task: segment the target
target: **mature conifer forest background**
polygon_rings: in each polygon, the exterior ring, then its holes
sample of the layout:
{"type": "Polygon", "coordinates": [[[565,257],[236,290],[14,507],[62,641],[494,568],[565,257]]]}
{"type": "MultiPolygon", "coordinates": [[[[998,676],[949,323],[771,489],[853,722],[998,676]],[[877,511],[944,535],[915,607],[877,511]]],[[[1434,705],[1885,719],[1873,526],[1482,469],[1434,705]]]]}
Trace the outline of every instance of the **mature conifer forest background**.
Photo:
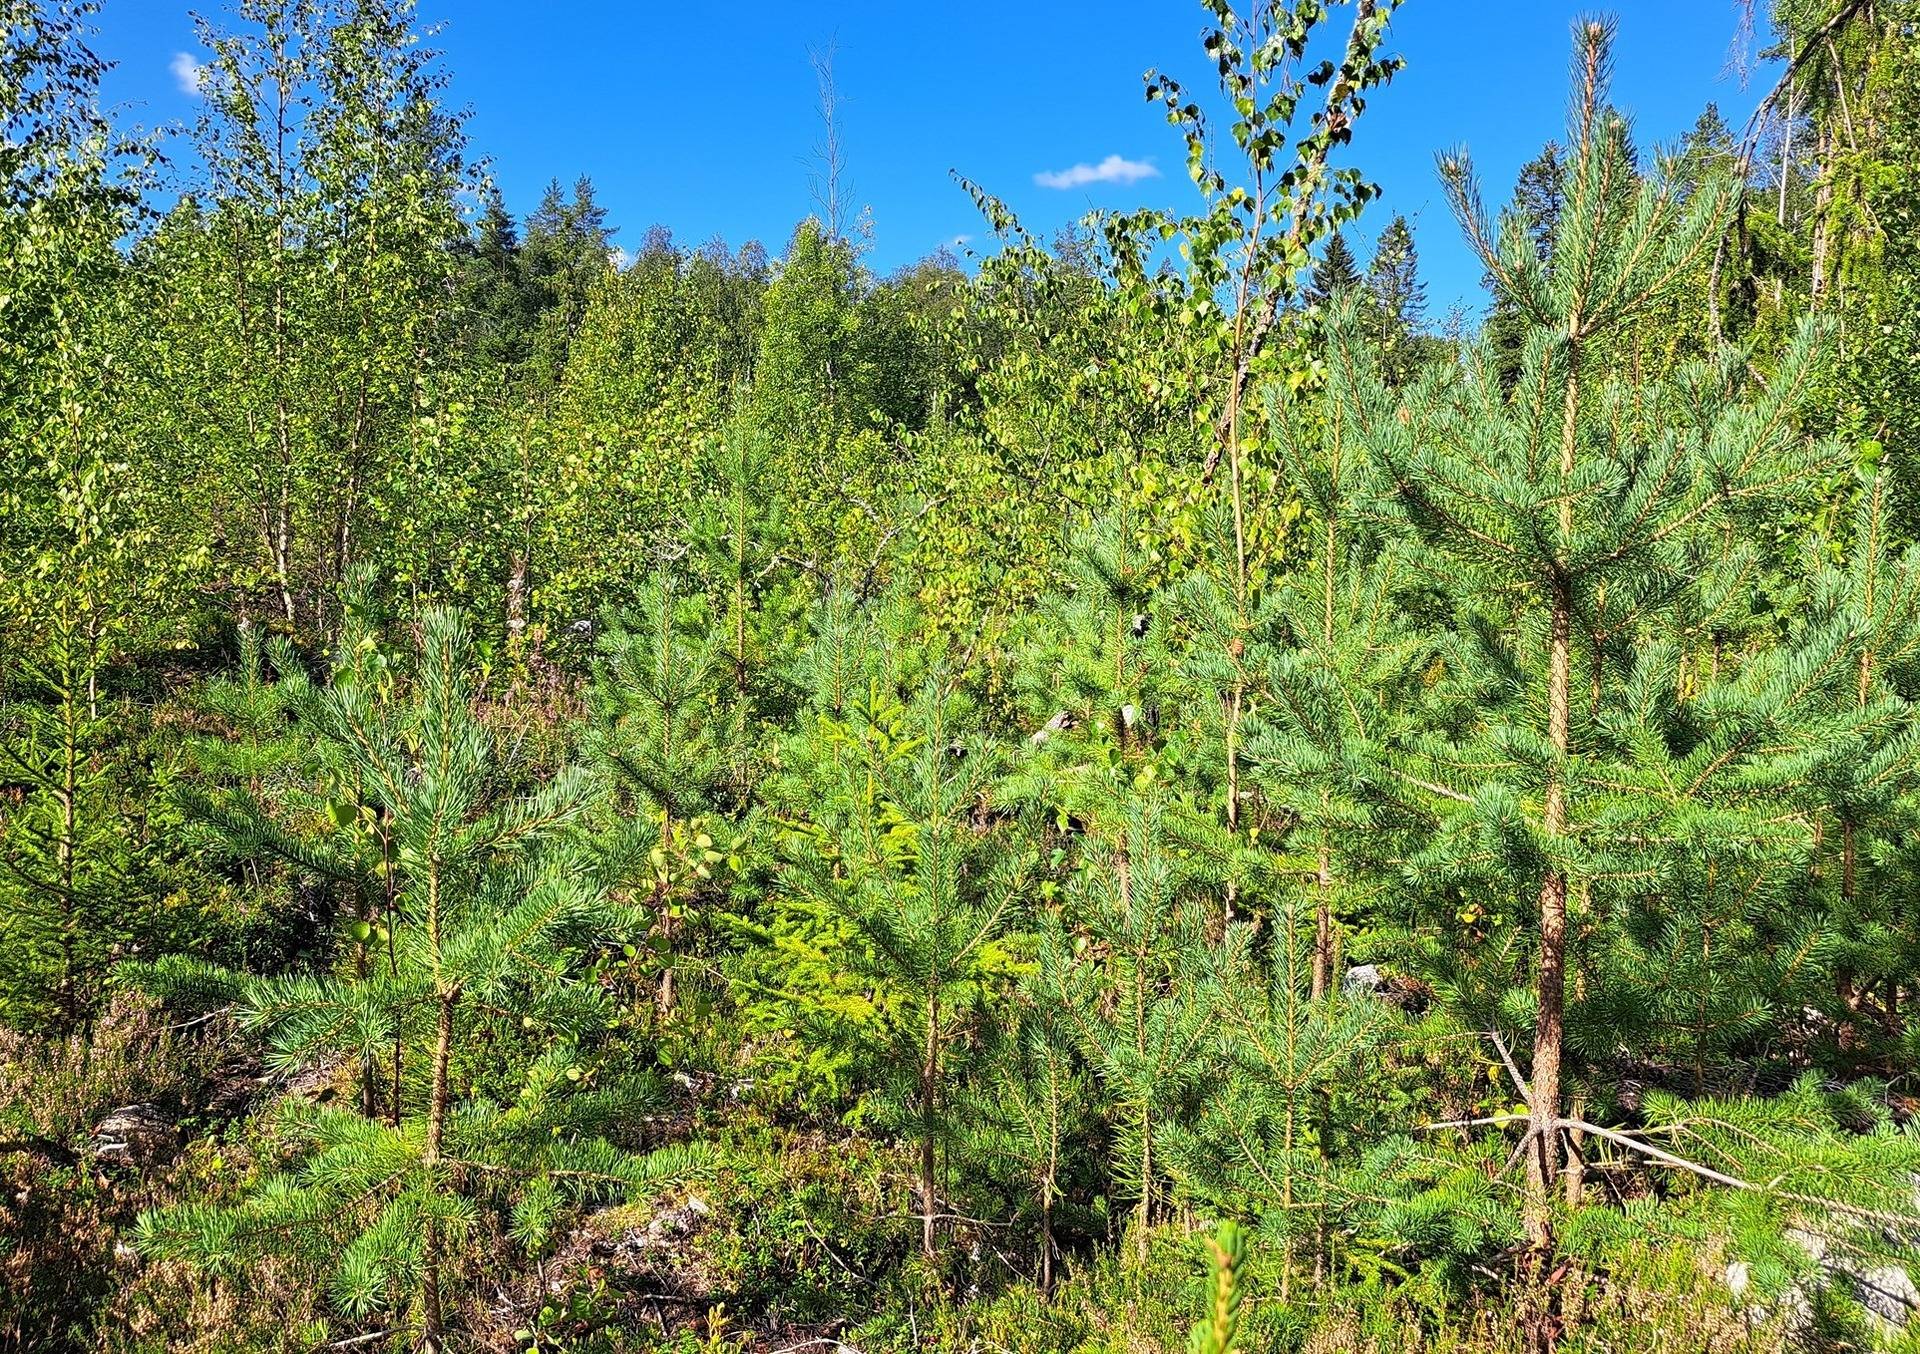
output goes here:
{"type": "Polygon", "coordinates": [[[679,247],[661,230],[622,256],[591,182],[558,184],[521,220],[492,192],[412,0],[244,0],[209,20],[191,174],[104,114],[86,4],[0,0],[0,1351],[1433,1351],[1920,1350],[1920,5],[1913,0],[1778,0],[1754,14],[1770,92],[1744,128],[1707,108],[1679,146],[1642,145],[1607,84],[1613,44],[1660,40],[1586,17],[1571,26],[1568,113],[1528,108],[1543,147],[1509,192],[1448,155],[1436,174],[1487,280],[1483,313],[1430,315],[1409,224],[1369,206],[1367,108],[1394,97],[1396,0],[1212,0],[1194,12],[1218,89],[1146,77],[1194,183],[1189,213],[1105,214],[1049,243],[968,181],[991,243],[878,277],[828,134],[815,214],[778,250],[679,247]]]}

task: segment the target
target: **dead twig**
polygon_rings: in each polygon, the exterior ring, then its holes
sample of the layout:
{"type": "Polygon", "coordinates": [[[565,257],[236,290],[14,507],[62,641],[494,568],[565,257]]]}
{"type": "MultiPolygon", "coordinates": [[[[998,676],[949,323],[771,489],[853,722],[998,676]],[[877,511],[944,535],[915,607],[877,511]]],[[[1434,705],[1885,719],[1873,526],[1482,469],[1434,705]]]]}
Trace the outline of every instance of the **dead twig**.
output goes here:
{"type": "Polygon", "coordinates": [[[1516,1063],[1498,1029],[1488,1031],[1488,1036],[1498,1052],[1515,1088],[1523,1103],[1531,1110],[1532,1106],[1532,1098],[1529,1085],[1521,1075],[1516,1063]]]}
{"type": "MultiPolygon", "coordinates": [[[[1554,1132],[1579,1132],[1626,1149],[1655,1162],[1732,1189],[1766,1195],[1815,1208],[1824,1209],[1856,1219],[1911,1231],[1920,1230],[1920,1216],[1864,1207],[1835,1199],[1779,1188],[1779,1181],[1759,1182],[1746,1180],[1662,1149],[1632,1134],[1602,1127],[1580,1119],[1562,1117],[1554,1119],[1554,1132]]],[[[1527,1122],[1515,1114],[1472,1119],[1441,1121],[1422,1125],[1415,1131],[1440,1131],[1479,1126],[1507,1125],[1527,1122]]]]}

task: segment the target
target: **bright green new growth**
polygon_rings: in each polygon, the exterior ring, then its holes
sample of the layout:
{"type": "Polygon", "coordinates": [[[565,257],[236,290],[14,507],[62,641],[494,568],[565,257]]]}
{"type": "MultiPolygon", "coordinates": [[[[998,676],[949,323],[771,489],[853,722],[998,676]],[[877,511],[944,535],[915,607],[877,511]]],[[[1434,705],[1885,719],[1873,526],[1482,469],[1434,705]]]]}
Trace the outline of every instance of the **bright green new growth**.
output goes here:
{"type": "Polygon", "coordinates": [[[1189,1354],[1231,1354],[1238,1346],[1241,1308],[1245,1297],[1242,1274],[1247,1258],[1245,1238],[1239,1226],[1230,1220],[1220,1224],[1215,1235],[1206,1239],[1205,1244],[1211,1266],[1207,1313],[1192,1329],[1188,1344],[1189,1354]]]}
{"type": "Polygon", "coordinates": [[[869,1036],[880,1041],[871,1053],[884,1080],[883,1101],[888,1119],[909,1133],[919,1153],[916,1188],[924,1254],[934,1256],[943,1195],[937,1162],[941,1146],[965,1130],[954,1118],[955,1045],[966,1023],[991,1010],[998,945],[1022,904],[1022,860],[980,816],[992,767],[986,746],[966,731],[953,698],[937,679],[930,679],[907,703],[874,685],[847,707],[845,721],[823,731],[833,746],[811,787],[826,811],[793,828],[788,863],[792,881],[845,922],[852,941],[841,962],[881,990],[886,1014],[869,1036]]]}

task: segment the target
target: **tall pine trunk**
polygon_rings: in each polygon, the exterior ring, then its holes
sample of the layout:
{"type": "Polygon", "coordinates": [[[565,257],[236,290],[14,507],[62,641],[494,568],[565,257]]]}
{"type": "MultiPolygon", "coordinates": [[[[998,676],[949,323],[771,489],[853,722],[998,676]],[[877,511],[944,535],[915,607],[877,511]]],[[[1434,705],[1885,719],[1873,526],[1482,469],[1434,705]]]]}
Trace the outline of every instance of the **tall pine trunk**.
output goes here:
{"type": "MultiPolygon", "coordinates": [[[[1530,1093],[1532,1099],[1530,1129],[1534,1141],[1530,1164],[1526,1225],[1530,1244],[1550,1250],[1554,1239],[1548,1214],[1550,1190],[1558,1172],[1558,1132],[1565,990],[1565,945],[1568,884],[1564,871],[1551,866],[1543,877],[1539,894],[1540,922],[1536,978],[1537,1015],[1530,1093]]],[[[1567,752],[1570,616],[1563,586],[1557,587],[1552,620],[1548,699],[1550,740],[1556,753],[1563,759],[1567,752]]],[[[1548,781],[1541,829],[1550,838],[1564,834],[1566,817],[1564,788],[1557,768],[1548,781]]]]}
{"type": "MultiPolygon", "coordinates": [[[[1564,1036],[1566,933],[1568,879],[1557,861],[1544,873],[1539,892],[1539,933],[1535,980],[1536,1025],[1530,1082],[1528,1180],[1522,1217],[1536,1279],[1544,1283],[1555,1242],[1552,1213],[1554,1189],[1559,1176],[1561,1079],[1564,1036]]],[[[1554,757],[1545,788],[1540,829],[1550,844],[1566,832],[1567,820],[1565,766],[1570,744],[1573,606],[1572,583],[1566,571],[1573,534],[1572,502],[1568,494],[1576,466],[1583,308],[1576,299],[1568,319],[1567,368],[1559,467],[1563,491],[1558,512],[1559,557],[1552,563],[1547,688],[1548,738],[1554,757]]],[[[1551,1349],[1556,1341],[1551,1295],[1543,1291],[1533,1294],[1529,1338],[1536,1350],[1551,1349]]]]}

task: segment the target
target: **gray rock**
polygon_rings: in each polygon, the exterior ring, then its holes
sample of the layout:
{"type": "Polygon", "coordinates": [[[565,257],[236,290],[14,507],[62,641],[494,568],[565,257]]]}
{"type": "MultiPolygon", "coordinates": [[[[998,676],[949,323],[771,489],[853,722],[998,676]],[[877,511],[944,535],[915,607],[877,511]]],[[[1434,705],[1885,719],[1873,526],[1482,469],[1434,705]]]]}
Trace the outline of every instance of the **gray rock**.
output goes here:
{"type": "Polygon", "coordinates": [[[1349,968],[1343,978],[1341,988],[1344,995],[1365,994],[1377,993],[1385,980],[1377,965],[1369,964],[1349,968]]]}
{"type": "Polygon", "coordinates": [[[1868,1269],[1852,1276],[1855,1296],[1868,1313],[1878,1321],[1896,1329],[1904,1328],[1920,1310],[1920,1290],[1906,1268],[1895,1265],[1884,1265],[1868,1269]]]}
{"type": "Polygon", "coordinates": [[[1816,1263],[1823,1264],[1831,1247],[1827,1237],[1798,1228],[1788,1228],[1782,1233],[1783,1239],[1802,1251],[1808,1258],[1816,1263]]]}
{"type": "Polygon", "coordinates": [[[701,1230],[712,1213],[710,1206],[698,1196],[690,1196],[683,1204],[657,1212],[644,1228],[631,1228],[596,1242],[593,1248],[597,1254],[617,1256],[630,1260],[637,1260],[654,1252],[674,1249],[677,1244],[701,1230]]]}
{"type": "Polygon", "coordinates": [[[97,1161],[145,1169],[170,1161],[180,1148],[180,1135],[174,1124],[155,1105],[135,1104],[115,1109],[94,1127],[88,1148],[97,1161]]]}
{"type": "MultiPolygon", "coordinates": [[[[1884,1335],[1904,1330],[1920,1313],[1920,1288],[1906,1267],[1895,1265],[1869,1265],[1840,1253],[1828,1236],[1792,1227],[1782,1235],[1820,1269],[1818,1279],[1795,1282],[1783,1296],[1782,1303],[1795,1329],[1805,1330],[1812,1317],[1809,1284],[1849,1291],[1884,1335]]],[[[1729,1287],[1733,1287],[1732,1270],[1737,1266],[1729,1266],[1729,1287]]]]}
{"type": "Polygon", "coordinates": [[[1075,727],[1077,722],[1069,710],[1061,710],[1048,720],[1045,725],[1031,736],[1030,742],[1037,745],[1045,743],[1054,733],[1066,731],[1075,727]]]}

